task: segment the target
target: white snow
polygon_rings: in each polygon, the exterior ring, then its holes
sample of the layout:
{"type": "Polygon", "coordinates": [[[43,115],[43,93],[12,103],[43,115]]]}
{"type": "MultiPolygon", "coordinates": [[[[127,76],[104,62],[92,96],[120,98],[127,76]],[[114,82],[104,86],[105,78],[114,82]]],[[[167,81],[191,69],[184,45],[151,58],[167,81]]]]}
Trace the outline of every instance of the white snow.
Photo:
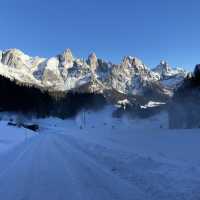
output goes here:
{"type": "Polygon", "coordinates": [[[134,199],[167,200],[196,200],[200,199],[199,187],[200,183],[200,157],[198,153],[200,149],[199,143],[200,139],[199,130],[169,130],[167,127],[167,113],[162,113],[147,119],[136,119],[132,120],[127,118],[116,119],[111,117],[113,108],[107,106],[104,110],[96,112],[90,111],[82,111],[75,119],[65,120],[61,120],[56,118],[38,119],[31,119],[40,125],[40,131],[38,135],[25,139],[24,134],[32,135],[30,131],[7,126],[5,121],[0,121],[0,137],[7,141],[11,139],[15,141],[13,147],[8,150],[4,148],[6,143],[0,143],[0,148],[2,152],[0,156],[0,197],[4,200],[23,199],[36,200],[63,200],[67,199],[74,200],[100,200],[104,199],[113,200],[119,199],[122,200],[134,199]]]}
{"type": "Polygon", "coordinates": [[[152,107],[158,107],[162,105],[163,105],[167,104],[165,102],[161,102],[149,101],[147,104],[140,106],[143,110],[144,109],[152,107]]]}
{"type": "Polygon", "coordinates": [[[182,75],[182,77],[180,76],[174,76],[176,77],[172,77],[168,79],[164,79],[161,81],[161,85],[162,84],[167,87],[172,87],[173,88],[179,85],[183,82],[184,78],[182,75]]]}
{"type": "Polygon", "coordinates": [[[5,121],[1,121],[0,124],[0,154],[13,148],[17,145],[23,142],[33,136],[34,136],[34,134],[33,132],[26,129],[20,129],[15,127],[9,126],[6,124],[9,122],[5,121]]]}
{"type": "Polygon", "coordinates": [[[116,105],[116,107],[123,107],[125,109],[127,105],[130,105],[130,101],[128,99],[125,99],[118,101],[116,105]]]}

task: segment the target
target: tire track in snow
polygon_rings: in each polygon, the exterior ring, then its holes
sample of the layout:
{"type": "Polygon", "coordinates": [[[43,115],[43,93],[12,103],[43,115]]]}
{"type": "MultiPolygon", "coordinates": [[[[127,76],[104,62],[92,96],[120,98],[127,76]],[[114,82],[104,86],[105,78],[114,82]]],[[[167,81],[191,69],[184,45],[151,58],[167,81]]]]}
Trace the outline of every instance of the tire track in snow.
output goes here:
{"type": "Polygon", "coordinates": [[[129,200],[144,199],[148,199],[138,188],[130,185],[124,180],[123,180],[109,172],[103,165],[99,165],[96,161],[87,156],[84,152],[80,151],[70,140],[68,142],[59,136],[55,135],[56,143],[57,147],[63,155],[63,157],[70,157],[71,163],[74,163],[71,165],[72,171],[76,176],[80,176],[80,180],[88,183],[90,187],[84,189],[92,189],[84,194],[90,194],[90,197],[86,196],[87,197],[82,199],[109,199],[107,200],[116,199],[124,199],[129,200]],[[95,193],[99,193],[99,196],[95,196],[94,192],[95,193]]]}

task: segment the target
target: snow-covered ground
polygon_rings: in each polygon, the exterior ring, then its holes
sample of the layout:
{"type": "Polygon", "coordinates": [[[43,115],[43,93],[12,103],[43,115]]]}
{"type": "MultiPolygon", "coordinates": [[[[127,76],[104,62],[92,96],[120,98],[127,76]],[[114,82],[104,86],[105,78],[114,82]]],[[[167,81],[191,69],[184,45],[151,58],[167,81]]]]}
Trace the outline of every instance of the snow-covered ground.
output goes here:
{"type": "Polygon", "coordinates": [[[32,119],[32,121],[38,123],[40,126],[39,134],[20,128],[8,127],[5,121],[0,121],[0,197],[4,200],[42,200],[46,199],[51,200],[99,200],[105,199],[112,200],[133,200],[137,199],[148,200],[196,200],[200,199],[200,157],[198,154],[200,148],[199,144],[200,138],[199,130],[167,130],[167,114],[165,113],[146,119],[135,119],[133,120],[124,118],[118,119],[111,118],[111,110],[108,106],[105,110],[97,112],[83,112],[74,119],[68,120],[61,120],[56,118],[40,119],[32,119]]]}
{"type": "Polygon", "coordinates": [[[8,151],[17,145],[23,142],[27,139],[28,139],[34,135],[33,132],[26,129],[21,129],[14,127],[9,126],[7,125],[7,121],[1,121],[0,124],[0,155],[6,151],[8,151]]]}

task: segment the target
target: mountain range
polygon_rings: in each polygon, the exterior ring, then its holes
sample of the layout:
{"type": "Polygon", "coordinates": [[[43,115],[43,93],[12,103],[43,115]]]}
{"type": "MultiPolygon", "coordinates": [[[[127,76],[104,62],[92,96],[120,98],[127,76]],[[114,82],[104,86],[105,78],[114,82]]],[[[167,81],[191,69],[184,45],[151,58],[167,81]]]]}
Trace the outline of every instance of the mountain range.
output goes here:
{"type": "Polygon", "coordinates": [[[17,49],[9,49],[0,52],[0,75],[9,79],[20,85],[38,88],[42,91],[47,92],[57,98],[61,98],[70,92],[96,94],[101,94],[110,101],[114,103],[125,100],[126,102],[144,104],[150,101],[168,101],[173,95],[176,88],[180,86],[188,73],[183,68],[173,68],[165,61],[161,61],[159,65],[152,69],[148,68],[141,60],[135,57],[125,56],[120,64],[113,64],[97,57],[95,53],[90,54],[87,59],[77,58],[74,57],[70,49],[67,49],[62,53],[50,58],[34,57],[29,56],[17,49]]]}

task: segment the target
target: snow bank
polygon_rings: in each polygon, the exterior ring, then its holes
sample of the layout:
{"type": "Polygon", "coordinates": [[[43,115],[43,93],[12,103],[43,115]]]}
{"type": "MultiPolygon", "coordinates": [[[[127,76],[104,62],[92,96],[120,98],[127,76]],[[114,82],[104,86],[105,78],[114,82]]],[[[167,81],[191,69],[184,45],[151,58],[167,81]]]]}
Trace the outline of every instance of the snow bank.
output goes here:
{"type": "Polygon", "coordinates": [[[0,153],[2,153],[11,149],[17,145],[23,142],[27,139],[33,136],[35,134],[31,131],[23,128],[20,128],[9,126],[6,124],[9,122],[5,121],[0,121],[0,153]]]}

